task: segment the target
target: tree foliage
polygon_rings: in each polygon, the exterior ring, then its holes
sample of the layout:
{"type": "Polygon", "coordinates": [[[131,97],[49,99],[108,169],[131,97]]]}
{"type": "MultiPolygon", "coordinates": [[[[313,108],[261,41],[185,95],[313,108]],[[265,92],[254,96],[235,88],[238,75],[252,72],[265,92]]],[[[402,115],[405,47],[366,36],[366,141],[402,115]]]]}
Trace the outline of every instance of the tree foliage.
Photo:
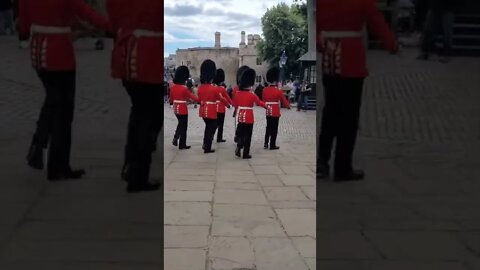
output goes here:
{"type": "Polygon", "coordinates": [[[300,72],[300,64],[297,60],[308,51],[308,31],[306,3],[304,0],[297,0],[290,6],[284,3],[281,3],[267,10],[261,20],[263,33],[263,40],[258,44],[257,49],[260,56],[272,66],[278,66],[283,51],[285,51],[288,57],[287,66],[287,74],[292,73],[296,75],[300,72]]]}

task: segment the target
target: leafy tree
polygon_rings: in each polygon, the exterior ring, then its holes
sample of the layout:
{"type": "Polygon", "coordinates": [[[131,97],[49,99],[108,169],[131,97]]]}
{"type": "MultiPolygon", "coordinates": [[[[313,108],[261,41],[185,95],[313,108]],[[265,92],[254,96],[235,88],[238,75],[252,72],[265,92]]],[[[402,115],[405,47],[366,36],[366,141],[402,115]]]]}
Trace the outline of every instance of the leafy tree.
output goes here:
{"type": "Polygon", "coordinates": [[[257,49],[260,56],[272,66],[278,66],[283,50],[288,56],[286,76],[291,73],[295,74],[299,74],[300,68],[300,63],[296,60],[308,51],[308,30],[307,17],[306,2],[301,0],[297,0],[294,4],[290,6],[284,3],[281,3],[267,10],[261,20],[264,39],[258,44],[257,49]]]}

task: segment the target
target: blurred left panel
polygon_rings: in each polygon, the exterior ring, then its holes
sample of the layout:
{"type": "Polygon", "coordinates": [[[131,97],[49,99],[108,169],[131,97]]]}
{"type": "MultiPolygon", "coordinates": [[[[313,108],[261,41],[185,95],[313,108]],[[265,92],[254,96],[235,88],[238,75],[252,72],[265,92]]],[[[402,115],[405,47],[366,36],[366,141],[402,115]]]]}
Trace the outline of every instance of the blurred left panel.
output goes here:
{"type": "Polygon", "coordinates": [[[122,270],[163,269],[163,98],[163,0],[0,0],[0,270],[33,269],[81,269],[122,270]]]}

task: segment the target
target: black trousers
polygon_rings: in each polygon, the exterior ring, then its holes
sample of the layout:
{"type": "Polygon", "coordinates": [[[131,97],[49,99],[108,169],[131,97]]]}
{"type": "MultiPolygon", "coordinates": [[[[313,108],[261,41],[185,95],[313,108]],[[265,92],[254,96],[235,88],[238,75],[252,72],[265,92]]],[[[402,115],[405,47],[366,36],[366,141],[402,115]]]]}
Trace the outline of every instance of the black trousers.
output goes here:
{"type": "Polygon", "coordinates": [[[76,71],[36,71],[46,90],[46,97],[40,112],[35,133],[33,137],[32,144],[40,147],[49,149],[47,169],[49,173],[61,173],[70,170],[71,132],[71,127],[74,116],[75,93],[76,75],[76,71]]]}
{"type": "Polygon", "coordinates": [[[203,142],[204,150],[211,150],[212,148],[212,144],[216,128],[217,128],[217,119],[213,119],[203,118],[205,125],[204,137],[203,142]]]}
{"type": "Polygon", "coordinates": [[[223,134],[225,118],[225,113],[218,113],[217,116],[217,129],[218,127],[217,134],[217,141],[222,140],[223,138],[223,134]]]}
{"type": "Polygon", "coordinates": [[[357,136],[364,78],[345,78],[337,76],[323,76],[325,104],[322,117],[321,131],[318,146],[317,166],[327,166],[331,157],[331,153],[334,139],[336,139],[335,173],[339,175],[349,173],[352,169],[352,159],[357,136]]]}
{"type": "Polygon", "coordinates": [[[188,115],[176,115],[177,119],[178,119],[178,123],[174,137],[176,140],[179,139],[179,147],[185,147],[186,145],[187,136],[188,122],[188,115]]]}
{"type": "Polygon", "coordinates": [[[278,132],[279,120],[281,118],[277,117],[267,116],[266,118],[267,122],[265,138],[265,145],[271,144],[270,145],[270,147],[275,147],[276,145],[276,140],[278,132]]]}
{"type": "Polygon", "coordinates": [[[238,138],[237,147],[241,149],[243,149],[243,156],[249,155],[250,151],[251,142],[253,131],[253,124],[249,124],[239,123],[237,128],[238,132],[238,138]]]}
{"type": "Polygon", "coordinates": [[[126,178],[130,185],[141,185],[145,183],[149,180],[150,167],[152,159],[152,153],[156,148],[156,141],[163,125],[163,96],[161,84],[151,84],[145,83],[124,81],[124,85],[131,100],[131,109],[128,127],[127,142],[125,148],[126,178]]]}

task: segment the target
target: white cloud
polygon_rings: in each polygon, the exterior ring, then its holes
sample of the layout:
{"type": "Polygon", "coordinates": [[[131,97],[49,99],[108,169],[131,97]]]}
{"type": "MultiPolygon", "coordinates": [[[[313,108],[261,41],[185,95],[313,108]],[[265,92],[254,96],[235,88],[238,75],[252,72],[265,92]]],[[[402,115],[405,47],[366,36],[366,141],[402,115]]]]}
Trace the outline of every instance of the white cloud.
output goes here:
{"type": "Polygon", "coordinates": [[[214,46],[214,33],[217,31],[221,32],[221,42],[223,46],[237,47],[240,41],[240,32],[244,30],[247,34],[261,34],[261,18],[268,8],[282,2],[290,4],[294,1],[292,0],[189,0],[165,0],[165,31],[166,43],[174,44],[181,48],[194,47],[199,45],[190,45],[196,41],[200,42],[205,41],[210,42],[210,46],[214,46]],[[181,41],[190,43],[183,45],[181,41]],[[184,36],[188,36],[187,38],[183,39],[184,36]]]}

